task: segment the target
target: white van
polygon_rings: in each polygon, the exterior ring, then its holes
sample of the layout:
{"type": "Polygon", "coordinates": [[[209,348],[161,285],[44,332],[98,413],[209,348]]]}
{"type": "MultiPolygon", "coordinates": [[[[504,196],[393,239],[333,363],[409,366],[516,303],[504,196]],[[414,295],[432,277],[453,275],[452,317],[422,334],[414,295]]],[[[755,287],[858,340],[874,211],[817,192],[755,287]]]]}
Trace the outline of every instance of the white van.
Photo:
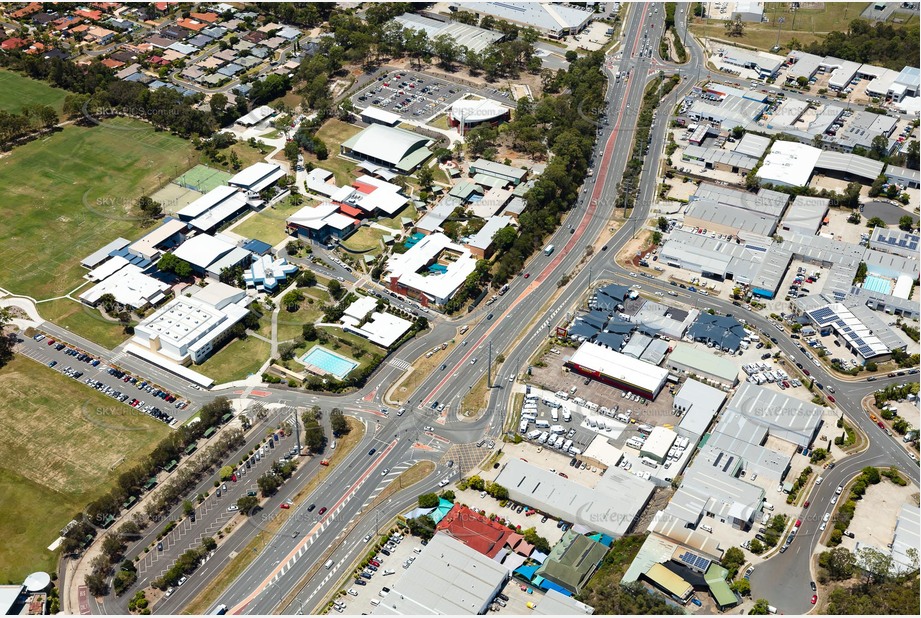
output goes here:
{"type": "Polygon", "coordinates": [[[550,427],[550,422],[544,419],[541,419],[536,421],[535,425],[539,428],[545,429],[549,429],[550,427]]]}
{"type": "Polygon", "coordinates": [[[331,559],[329,559],[324,565],[324,566],[327,570],[332,568],[332,566],[336,563],[331,559]]]}
{"type": "Polygon", "coordinates": [[[708,526],[710,525],[703,524],[701,526],[700,524],[700,529],[706,532],[711,533],[713,532],[712,527],[708,526]]]}
{"type": "Polygon", "coordinates": [[[571,412],[568,410],[564,410],[563,413],[563,418],[564,422],[570,422],[572,418],[571,412]]]}
{"type": "Polygon", "coordinates": [[[774,506],[770,503],[765,502],[762,508],[766,511],[773,512],[774,510],[774,506]]]}
{"type": "Polygon", "coordinates": [[[331,450],[335,450],[337,445],[337,440],[333,440],[331,444],[330,443],[330,448],[331,450]]]}
{"type": "Polygon", "coordinates": [[[375,598],[376,599],[371,599],[370,603],[372,606],[376,606],[380,605],[380,600],[375,598]]]}

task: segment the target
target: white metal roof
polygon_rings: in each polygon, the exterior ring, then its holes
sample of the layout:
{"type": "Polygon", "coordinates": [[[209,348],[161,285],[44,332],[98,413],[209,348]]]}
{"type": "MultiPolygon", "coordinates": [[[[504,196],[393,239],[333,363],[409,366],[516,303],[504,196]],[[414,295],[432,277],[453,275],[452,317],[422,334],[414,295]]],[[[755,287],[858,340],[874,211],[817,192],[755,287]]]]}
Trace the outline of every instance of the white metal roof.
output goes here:
{"type": "Polygon", "coordinates": [[[203,214],[218,205],[238,192],[238,188],[224,185],[215,188],[190,203],[181,210],[177,212],[178,216],[189,219],[193,219],[203,214]]]}
{"type": "Polygon", "coordinates": [[[591,342],[584,342],[572,356],[570,362],[599,372],[604,375],[650,391],[655,391],[663,382],[668,374],[668,370],[644,362],[591,342]]]}
{"type": "Polygon", "coordinates": [[[284,175],[284,172],[278,164],[273,164],[265,162],[258,162],[239,172],[228,181],[228,184],[257,192],[261,190],[284,175]]]}
{"type": "Polygon", "coordinates": [[[495,100],[483,98],[466,98],[459,100],[452,104],[450,112],[452,117],[456,120],[466,123],[473,123],[487,121],[500,117],[509,112],[509,107],[495,100]]]}
{"type": "Polygon", "coordinates": [[[363,116],[390,126],[395,125],[400,122],[402,116],[373,106],[369,106],[362,111],[361,114],[363,116]]]}
{"type": "Polygon", "coordinates": [[[235,246],[213,236],[202,234],[187,240],[173,252],[176,257],[202,269],[205,269],[224,255],[230,252],[235,246]]]}
{"type": "Polygon", "coordinates": [[[761,182],[798,187],[807,186],[821,154],[821,150],[798,142],[778,141],[773,144],[757,174],[761,182]]]}
{"type": "Polygon", "coordinates": [[[387,262],[388,276],[397,278],[401,284],[429,295],[437,299],[448,299],[463,284],[467,276],[475,270],[476,262],[469,250],[455,243],[443,233],[433,233],[421,240],[405,253],[392,255],[387,262]],[[447,271],[442,274],[423,272],[428,265],[433,263],[440,254],[447,250],[452,251],[457,256],[447,267],[447,271]]]}
{"type": "Polygon", "coordinates": [[[365,156],[382,161],[395,166],[415,149],[426,144],[429,140],[427,137],[401,129],[377,124],[372,124],[345,142],[343,146],[365,156]]]}

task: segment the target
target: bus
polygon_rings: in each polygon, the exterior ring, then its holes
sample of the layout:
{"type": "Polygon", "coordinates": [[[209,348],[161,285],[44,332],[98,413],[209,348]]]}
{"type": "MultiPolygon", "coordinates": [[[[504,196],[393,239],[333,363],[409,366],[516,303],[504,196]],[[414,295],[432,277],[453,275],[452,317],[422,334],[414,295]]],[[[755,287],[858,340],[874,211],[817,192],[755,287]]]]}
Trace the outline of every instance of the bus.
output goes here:
{"type": "Polygon", "coordinates": [[[544,252],[546,256],[550,256],[553,252],[555,248],[553,244],[549,244],[544,250],[544,252]]]}

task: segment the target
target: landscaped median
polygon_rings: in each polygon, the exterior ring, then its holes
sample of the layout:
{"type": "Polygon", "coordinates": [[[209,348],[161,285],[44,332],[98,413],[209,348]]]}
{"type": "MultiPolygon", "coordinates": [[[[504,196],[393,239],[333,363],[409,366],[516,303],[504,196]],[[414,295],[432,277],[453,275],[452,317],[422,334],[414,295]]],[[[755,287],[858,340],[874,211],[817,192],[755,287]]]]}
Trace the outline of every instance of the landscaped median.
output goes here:
{"type": "MultiPolygon", "coordinates": [[[[286,520],[272,517],[250,541],[246,546],[238,551],[236,556],[211,580],[210,585],[197,596],[184,608],[184,612],[192,615],[205,613],[224,592],[249,566],[253,562],[270,539],[278,533],[286,520]]],[[[362,422],[352,417],[345,417],[350,429],[347,434],[339,438],[337,447],[329,459],[330,465],[320,467],[316,473],[302,488],[293,499],[295,505],[310,495],[330,473],[330,471],[343,461],[354,448],[364,437],[366,427],[362,422]]]]}

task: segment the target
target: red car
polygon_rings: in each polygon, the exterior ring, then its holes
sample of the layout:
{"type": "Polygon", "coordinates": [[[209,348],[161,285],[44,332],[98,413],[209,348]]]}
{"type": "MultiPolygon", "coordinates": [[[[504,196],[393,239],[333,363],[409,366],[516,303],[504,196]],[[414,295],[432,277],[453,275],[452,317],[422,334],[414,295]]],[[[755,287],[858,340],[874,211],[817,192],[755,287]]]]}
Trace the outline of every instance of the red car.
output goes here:
{"type": "Polygon", "coordinates": [[[371,559],[370,564],[376,567],[380,567],[382,565],[376,560],[372,560],[371,559]]]}
{"type": "Polygon", "coordinates": [[[810,506],[810,502],[808,499],[804,504],[804,508],[808,508],[810,506]]]}
{"type": "Polygon", "coordinates": [[[51,346],[51,345],[55,344],[55,339],[50,339],[47,341],[47,345],[51,346]]]}
{"type": "Polygon", "coordinates": [[[231,478],[232,482],[237,482],[237,478],[236,474],[233,474],[231,478]]]}
{"type": "Polygon", "coordinates": [[[811,604],[814,605],[817,603],[817,595],[813,594],[811,598],[811,604]]]}
{"type": "Polygon", "coordinates": [[[530,277],[530,273],[525,273],[524,276],[524,278],[528,278],[530,277]]]}
{"type": "Polygon", "coordinates": [[[282,503],[280,506],[280,508],[285,509],[290,509],[290,505],[287,503],[282,503]]]}
{"type": "Polygon", "coordinates": [[[881,421],[878,421],[877,424],[879,428],[884,429],[885,426],[884,425],[881,421]]]}
{"type": "Polygon", "coordinates": [[[567,477],[569,476],[562,472],[559,472],[558,475],[564,478],[569,478],[567,477]]]}
{"type": "Polygon", "coordinates": [[[811,375],[808,369],[803,369],[803,373],[807,376],[809,376],[811,375]]]}
{"type": "Polygon", "coordinates": [[[318,512],[318,515],[323,515],[327,510],[327,508],[325,507],[321,507],[318,512]]]}
{"type": "Polygon", "coordinates": [[[830,403],[835,403],[836,400],[834,396],[829,395],[827,397],[830,403]]]}

